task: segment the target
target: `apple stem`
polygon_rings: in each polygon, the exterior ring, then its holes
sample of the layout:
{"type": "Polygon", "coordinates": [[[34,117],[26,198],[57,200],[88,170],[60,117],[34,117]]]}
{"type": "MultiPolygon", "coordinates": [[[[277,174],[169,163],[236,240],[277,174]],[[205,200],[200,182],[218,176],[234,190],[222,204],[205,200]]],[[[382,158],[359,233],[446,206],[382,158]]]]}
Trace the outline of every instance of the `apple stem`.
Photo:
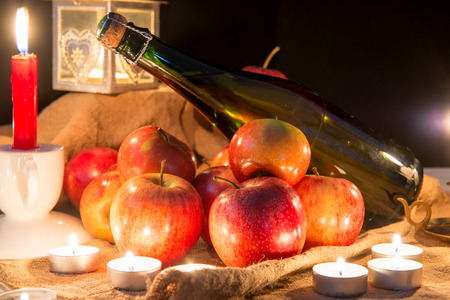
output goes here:
{"type": "Polygon", "coordinates": [[[163,177],[165,168],[166,160],[162,160],[161,162],[160,177],[161,186],[164,186],[164,180],[163,182],[164,178],[163,177]]]}
{"type": "Polygon", "coordinates": [[[320,176],[318,171],[317,168],[318,167],[312,167],[312,168],[313,173],[317,176],[320,176]]]}
{"type": "Polygon", "coordinates": [[[268,66],[273,57],[280,49],[280,47],[278,46],[276,46],[267,57],[262,67],[263,69],[267,69],[268,66]]]}
{"type": "Polygon", "coordinates": [[[233,186],[234,188],[239,189],[241,188],[238,185],[231,181],[224,178],[218,176],[214,176],[213,179],[214,180],[220,182],[227,183],[233,186]]]}

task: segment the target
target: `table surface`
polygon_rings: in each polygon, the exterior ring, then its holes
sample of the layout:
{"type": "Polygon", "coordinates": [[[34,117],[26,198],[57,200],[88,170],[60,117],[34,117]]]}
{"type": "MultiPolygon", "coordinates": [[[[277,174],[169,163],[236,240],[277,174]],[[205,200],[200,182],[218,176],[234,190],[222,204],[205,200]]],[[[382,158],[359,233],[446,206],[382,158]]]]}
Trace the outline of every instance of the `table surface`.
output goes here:
{"type": "MultiPolygon", "coordinates": [[[[440,182],[442,187],[447,193],[450,192],[450,188],[447,184],[450,180],[450,168],[425,168],[425,173],[430,176],[437,178],[440,182]]],[[[6,291],[6,287],[4,287],[0,280],[0,292],[2,292],[6,291]]]]}

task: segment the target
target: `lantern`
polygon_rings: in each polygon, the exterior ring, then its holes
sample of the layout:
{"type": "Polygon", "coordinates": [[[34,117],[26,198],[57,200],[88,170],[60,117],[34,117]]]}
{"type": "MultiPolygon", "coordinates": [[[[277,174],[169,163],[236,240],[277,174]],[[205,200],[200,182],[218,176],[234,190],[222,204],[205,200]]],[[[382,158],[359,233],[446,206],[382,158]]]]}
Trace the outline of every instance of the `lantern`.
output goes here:
{"type": "Polygon", "coordinates": [[[137,0],[53,0],[53,89],[58,90],[113,94],[131,90],[155,88],[158,86],[158,80],[138,67],[129,64],[120,56],[116,55],[102,47],[96,38],[97,24],[102,17],[109,12],[116,12],[125,16],[128,20],[132,20],[136,26],[149,28],[153,34],[159,35],[159,6],[168,2],[157,1],[137,0]]]}

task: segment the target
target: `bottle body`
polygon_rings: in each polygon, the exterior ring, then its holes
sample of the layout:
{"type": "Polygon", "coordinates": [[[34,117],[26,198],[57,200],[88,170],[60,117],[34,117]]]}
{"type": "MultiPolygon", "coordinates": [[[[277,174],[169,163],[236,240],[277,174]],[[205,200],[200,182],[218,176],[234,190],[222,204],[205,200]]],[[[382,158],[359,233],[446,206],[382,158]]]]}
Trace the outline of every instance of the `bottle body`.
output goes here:
{"type": "MultiPolygon", "coordinates": [[[[117,46],[116,51],[165,83],[182,95],[191,103],[215,126],[229,139],[244,123],[257,118],[277,118],[295,125],[307,136],[311,146],[311,160],[310,167],[316,167],[321,175],[347,178],[360,189],[365,201],[366,213],[365,229],[399,219],[403,212],[401,204],[395,198],[400,196],[411,202],[417,198],[423,180],[423,168],[410,150],[378,136],[369,128],[312,92],[293,82],[269,76],[236,70],[231,70],[202,61],[168,45],[156,37],[144,32],[139,28],[129,25],[117,46]]],[[[106,17],[99,24],[98,38],[101,40],[109,26],[106,17]]]]}

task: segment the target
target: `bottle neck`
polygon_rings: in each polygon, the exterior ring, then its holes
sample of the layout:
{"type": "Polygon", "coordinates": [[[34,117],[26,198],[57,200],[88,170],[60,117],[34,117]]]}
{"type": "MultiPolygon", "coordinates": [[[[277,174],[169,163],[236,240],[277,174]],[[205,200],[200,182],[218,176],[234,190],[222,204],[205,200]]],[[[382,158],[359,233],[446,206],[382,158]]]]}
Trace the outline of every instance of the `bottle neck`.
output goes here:
{"type": "Polygon", "coordinates": [[[146,49],[149,43],[154,37],[148,32],[148,30],[128,25],[127,24],[127,28],[121,41],[117,47],[116,52],[121,55],[131,64],[135,65],[140,60],[142,56],[146,51],[146,49]]]}
{"type": "Polygon", "coordinates": [[[188,54],[169,45],[157,37],[147,33],[151,38],[150,40],[145,32],[138,27],[136,31],[128,27],[117,49],[118,54],[122,55],[130,63],[137,65],[169,85],[174,81],[178,81],[184,78],[189,78],[200,74],[204,76],[220,74],[224,72],[224,68],[213,65],[209,62],[205,62],[201,59],[188,54]]]}

